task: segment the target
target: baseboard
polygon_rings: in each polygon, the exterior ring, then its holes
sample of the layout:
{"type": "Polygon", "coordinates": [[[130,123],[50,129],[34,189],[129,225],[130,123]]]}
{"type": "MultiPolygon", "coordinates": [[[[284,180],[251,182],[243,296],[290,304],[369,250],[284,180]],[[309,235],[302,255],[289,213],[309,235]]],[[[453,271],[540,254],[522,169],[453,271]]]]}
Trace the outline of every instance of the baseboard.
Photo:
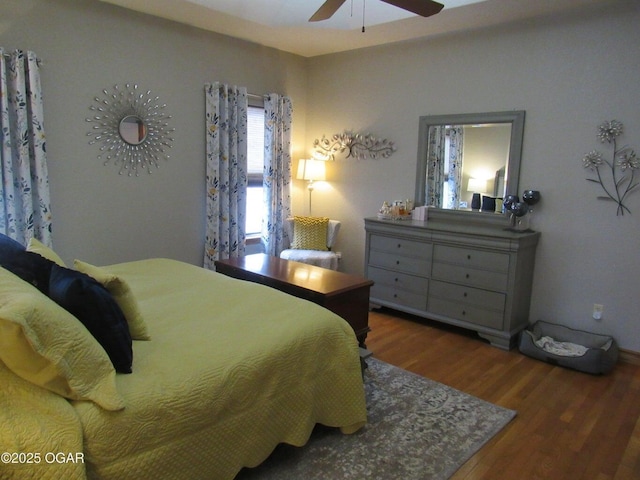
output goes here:
{"type": "Polygon", "coordinates": [[[619,360],[623,362],[638,366],[640,366],[640,352],[630,351],[631,350],[619,349],[619,360]]]}

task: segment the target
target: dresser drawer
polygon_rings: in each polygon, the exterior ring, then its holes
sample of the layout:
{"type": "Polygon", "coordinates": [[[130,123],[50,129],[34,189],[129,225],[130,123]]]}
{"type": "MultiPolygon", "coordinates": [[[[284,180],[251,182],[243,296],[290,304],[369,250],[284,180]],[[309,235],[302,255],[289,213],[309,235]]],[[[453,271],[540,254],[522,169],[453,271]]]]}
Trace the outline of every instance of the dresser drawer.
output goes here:
{"type": "Polygon", "coordinates": [[[369,264],[373,266],[376,266],[400,272],[428,277],[431,269],[431,263],[430,259],[409,257],[393,253],[378,251],[370,251],[369,264]]]}
{"type": "Polygon", "coordinates": [[[384,285],[407,291],[426,295],[429,286],[429,282],[427,278],[382,269],[375,267],[369,267],[368,270],[367,277],[374,282],[375,285],[384,285]]]}
{"type": "Polygon", "coordinates": [[[506,294],[464,286],[462,286],[433,280],[430,284],[429,298],[439,298],[459,303],[486,309],[491,309],[499,312],[501,316],[504,314],[506,294]]]}
{"type": "Polygon", "coordinates": [[[508,284],[508,274],[493,271],[481,270],[464,266],[434,262],[432,269],[432,276],[434,279],[443,280],[448,282],[477,287],[500,292],[506,292],[508,284]]]}
{"type": "Polygon", "coordinates": [[[428,312],[467,322],[480,326],[496,329],[503,329],[503,315],[498,312],[491,310],[463,304],[457,302],[439,298],[429,298],[428,312]]]}
{"type": "Polygon", "coordinates": [[[448,263],[468,267],[498,272],[507,273],[509,268],[509,255],[504,253],[484,251],[461,247],[455,247],[443,245],[435,245],[433,253],[433,261],[436,262],[448,263]]]}
{"type": "Polygon", "coordinates": [[[373,250],[418,258],[427,260],[431,259],[432,253],[432,244],[428,243],[378,235],[371,235],[370,240],[370,249],[373,250]]]}
{"type": "Polygon", "coordinates": [[[371,301],[375,303],[376,300],[423,311],[425,311],[427,306],[427,293],[426,289],[423,293],[418,293],[387,285],[375,283],[371,288],[371,301]]]}

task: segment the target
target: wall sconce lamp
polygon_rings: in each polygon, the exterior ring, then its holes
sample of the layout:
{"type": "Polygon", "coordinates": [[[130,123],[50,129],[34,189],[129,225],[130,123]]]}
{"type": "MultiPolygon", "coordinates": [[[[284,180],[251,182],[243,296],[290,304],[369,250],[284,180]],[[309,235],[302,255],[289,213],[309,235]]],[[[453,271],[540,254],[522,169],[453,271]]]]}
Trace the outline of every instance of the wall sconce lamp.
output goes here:
{"type": "Polygon", "coordinates": [[[487,181],[482,179],[474,178],[470,178],[467,187],[467,191],[473,192],[471,207],[472,210],[481,210],[481,193],[486,193],[487,181]]]}
{"type": "Polygon", "coordinates": [[[297,174],[296,178],[300,180],[305,180],[309,182],[307,188],[309,192],[309,214],[311,217],[311,202],[312,192],[314,188],[313,181],[324,181],[326,177],[325,161],[313,159],[299,159],[298,164],[297,174]]]}

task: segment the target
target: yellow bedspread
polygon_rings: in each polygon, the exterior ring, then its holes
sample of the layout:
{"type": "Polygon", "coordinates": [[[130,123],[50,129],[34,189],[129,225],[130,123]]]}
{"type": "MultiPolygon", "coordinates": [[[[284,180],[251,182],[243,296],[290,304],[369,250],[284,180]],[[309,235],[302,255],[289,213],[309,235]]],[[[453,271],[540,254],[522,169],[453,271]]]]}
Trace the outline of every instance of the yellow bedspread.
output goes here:
{"type": "Polygon", "coordinates": [[[304,445],[316,423],[342,428],[345,433],[352,433],[366,423],[366,411],[357,344],[353,331],[343,319],[316,305],[263,286],[237,280],[184,263],[163,259],[153,259],[106,267],[127,281],[134,293],[149,329],[151,341],[134,341],[133,374],[117,376],[117,388],[125,400],[126,409],[116,412],[105,411],[91,402],[72,402],[82,424],[87,477],[108,479],[183,478],[232,479],[242,466],[255,466],[264,460],[279,442],[304,445]]]}

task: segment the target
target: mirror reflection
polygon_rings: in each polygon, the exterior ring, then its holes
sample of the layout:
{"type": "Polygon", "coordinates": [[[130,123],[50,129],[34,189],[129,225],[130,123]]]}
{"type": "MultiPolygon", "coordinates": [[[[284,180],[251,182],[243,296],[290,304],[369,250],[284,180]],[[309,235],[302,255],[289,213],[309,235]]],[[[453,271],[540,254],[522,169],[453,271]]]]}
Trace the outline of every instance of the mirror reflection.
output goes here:
{"type": "Polygon", "coordinates": [[[512,192],[517,192],[524,119],[524,111],[515,111],[421,117],[416,186],[416,205],[432,205],[442,209],[465,210],[502,211],[501,198],[512,192]]]}
{"type": "Polygon", "coordinates": [[[147,134],[147,128],[143,120],[139,117],[135,115],[128,115],[123,117],[119,124],[119,133],[122,139],[127,143],[131,145],[139,145],[145,141],[147,134]]]}

